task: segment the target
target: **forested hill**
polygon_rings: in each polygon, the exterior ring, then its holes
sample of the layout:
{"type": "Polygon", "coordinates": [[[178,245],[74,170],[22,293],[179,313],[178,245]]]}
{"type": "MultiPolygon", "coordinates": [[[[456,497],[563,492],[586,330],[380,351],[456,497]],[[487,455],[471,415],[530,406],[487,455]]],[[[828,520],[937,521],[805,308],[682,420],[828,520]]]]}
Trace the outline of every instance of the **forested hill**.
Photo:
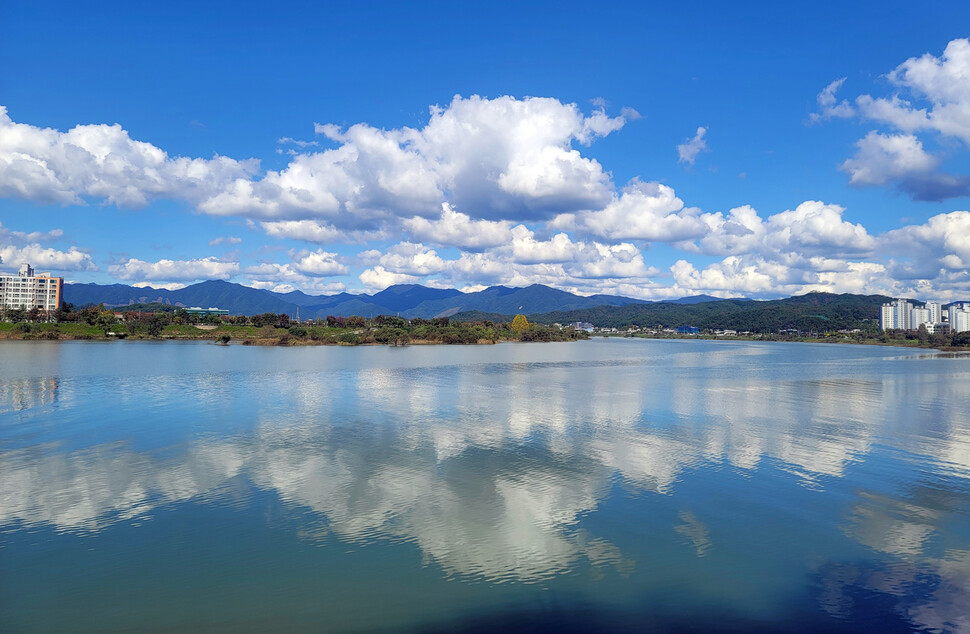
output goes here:
{"type": "Polygon", "coordinates": [[[708,301],[689,305],[674,303],[634,304],[616,307],[599,306],[595,308],[528,315],[530,321],[547,324],[558,323],[588,322],[598,327],[624,328],[633,325],[646,328],[659,326],[674,327],[690,325],[703,329],[728,329],[757,332],[773,332],[783,329],[796,329],[800,331],[825,331],[856,328],[865,329],[878,329],[880,305],[892,299],[879,295],[834,294],[814,292],[789,298],[769,301],[729,300],[708,301]]]}
{"type": "Polygon", "coordinates": [[[103,303],[107,308],[155,302],[175,306],[219,307],[235,315],[250,315],[271,312],[295,317],[298,311],[302,318],[325,318],[329,316],[356,316],[397,315],[408,318],[429,318],[449,316],[461,311],[478,310],[505,314],[536,313],[557,309],[566,310],[644,302],[637,299],[617,296],[597,295],[586,297],[537,284],[522,288],[495,286],[476,292],[464,293],[455,289],[430,288],[415,284],[391,286],[375,294],[340,294],[315,296],[296,291],[280,293],[248,287],[220,280],[211,280],[175,290],[147,287],[132,287],[124,285],[65,284],[64,300],[78,307],[103,303]]]}

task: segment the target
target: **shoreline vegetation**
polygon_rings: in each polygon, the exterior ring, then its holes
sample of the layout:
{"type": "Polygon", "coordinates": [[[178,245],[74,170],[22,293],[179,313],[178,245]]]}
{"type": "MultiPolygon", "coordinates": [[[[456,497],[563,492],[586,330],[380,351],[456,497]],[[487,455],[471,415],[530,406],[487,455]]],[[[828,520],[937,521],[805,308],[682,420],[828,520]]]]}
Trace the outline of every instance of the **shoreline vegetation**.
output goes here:
{"type": "Polygon", "coordinates": [[[537,342],[570,341],[589,338],[587,331],[529,323],[524,316],[518,315],[510,322],[458,322],[447,318],[411,319],[383,315],[370,319],[359,317],[335,317],[299,323],[292,322],[286,314],[266,314],[249,317],[200,317],[182,312],[156,313],[127,313],[122,319],[109,310],[83,309],[75,313],[65,313],[56,321],[30,320],[15,313],[12,320],[0,322],[0,340],[113,340],[120,339],[143,340],[202,340],[217,343],[265,346],[364,345],[491,344],[508,341],[537,342]]]}
{"type": "Polygon", "coordinates": [[[902,333],[893,337],[853,336],[836,333],[816,336],[765,334],[730,336],[707,334],[649,334],[599,333],[592,335],[584,331],[530,324],[527,330],[515,331],[507,324],[453,322],[444,327],[430,328],[420,326],[408,328],[369,326],[363,328],[297,325],[287,327],[220,324],[167,324],[156,334],[150,334],[128,324],[122,324],[106,333],[98,326],[84,323],[56,323],[0,322],[0,340],[71,341],[112,341],[119,340],[158,341],[205,341],[225,345],[282,346],[435,345],[483,345],[504,342],[543,342],[584,340],[593,337],[665,340],[748,341],[872,345],[947,352],[970,352],[970,345],[947,345],[905,337],[902,333]]]}
{"type": "Polygon", "coordinates": [[[729,336],[710,334],[645,334],[641,333],[633,334],[611,333],[595,334],[607,338],[670,339],[718,341],[726,342],[737,341],[785,342],[796,343],[815,343],[853,345],[865,345],[927,350],[937,350],[943,352],[970,352],[970,342],[966,345],[949,345],[945,343],[922,341],[916,338],[906,338],[900,330],[900,337],[855,336],[851,334],[835,333],[815,335],[763,334],[729,336]]]}
{"type": "MultiPolygon", "coordinates": [[[[46,316],[37,311],[5,310],[0,323],[0,340],[201,340],[215,343],[265,346],[366,345],[490,344],[515,341],[530,342],[572,341],[590,338],[591,333],[581,329],[547,322],[546,315],[534,316],[534,323],[521,314],[510,320],[504,316],[466,313],[454,318],[443,317],[428,319],[380,315],[369,319],[357,316],[295,321],[285,314],[266,313],[250,316],[193,315],[182,309],[147,312],[131,309],[120,311],[91,306],[76,310],[67,304],[58,314],[46,316]]],[[[970,351],[970,332],[929,335],[923,327],[915,331],[882,331],[863,321],[865,328],[804,332],[794,329],[726,334],[712,327],[693,333],[674,333],[672,329],[602,328],[593,335],[657,339],[695,339],[729,341],[773,341],[875,345],[946,351],[970,351]]]]}

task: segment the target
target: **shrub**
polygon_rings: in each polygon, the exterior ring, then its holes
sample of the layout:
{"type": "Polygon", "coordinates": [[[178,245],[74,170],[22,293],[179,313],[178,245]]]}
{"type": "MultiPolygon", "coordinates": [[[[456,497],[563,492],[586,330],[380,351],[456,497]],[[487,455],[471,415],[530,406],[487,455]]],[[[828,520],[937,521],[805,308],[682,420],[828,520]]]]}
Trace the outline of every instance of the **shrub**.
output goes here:
{"type": "Polygon", "coordinates": [[[360,342],[360,338],[358,334],[351,332],[343,333],[337,336],[337,342],[352,345],[358,345],[360,342]]]}

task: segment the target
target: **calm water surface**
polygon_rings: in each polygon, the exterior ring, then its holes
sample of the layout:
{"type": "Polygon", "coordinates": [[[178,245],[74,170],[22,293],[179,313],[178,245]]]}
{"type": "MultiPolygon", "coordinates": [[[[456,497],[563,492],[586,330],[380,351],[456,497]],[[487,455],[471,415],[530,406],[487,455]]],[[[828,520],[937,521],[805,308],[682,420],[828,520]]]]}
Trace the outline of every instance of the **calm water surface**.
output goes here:
{"type": "Polygon", "coordinates": [[[257,631],[646,630],[657,629],[970,631],[970,358],[874,347],[612,339],[584,342],[457,347],[269,348],[180,343],[0,342],[0,626],[1,631],[257,631]]]}

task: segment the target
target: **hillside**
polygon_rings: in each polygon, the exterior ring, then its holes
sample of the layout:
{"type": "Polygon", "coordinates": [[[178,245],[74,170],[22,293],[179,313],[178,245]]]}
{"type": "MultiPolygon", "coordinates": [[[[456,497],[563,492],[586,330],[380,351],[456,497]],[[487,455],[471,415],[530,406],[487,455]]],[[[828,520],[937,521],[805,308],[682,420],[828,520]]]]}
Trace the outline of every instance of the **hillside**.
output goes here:
{"type": "Polygon", "coordinates": [[[579,321],[590,322],[596,326],[622,328],[633,325],[645,328],[658,326],[671,327],[690,325],[703,329],[732,329],[740,331],[772,332],[784,329],[796,329],[800,331],[823,331],[844,329],[877,327],[880,305],[892,299],[881,295],[864,296],[848,294],[811,293],[779,300],[756,301],[732,299],[702,302],[694,304],[661,303],[628,305],[619,307],[598,307],[590,309],[552,312],[527,316],[529,320],[539,323],[570,323],[579,321]]]}
{"type": "Polygon", "coordinates": [[[473,293],[463,293],[454,289],[436,289],[413,284],[392,286],[373,295],[345,293],[315,296],[296,291],[277,293],[216,280],[200,283],[176,290],[121,285],[71,284],[65,286],[65,301],[79,307],[103,303],[108,307],[153,303],[222,308],[235,315],[250,315],[270,312],[295,317],[298,310],[302,318],[324,318],[329,315],[374,317],[381,314],[428,318],[451,315],[463,311],[475,310],[504,314],[531,313],[588,308],[605,304],[616,306],[642,302],[629,298],[603,295],[584,297],[541,285],[518,288],[497,286],[473,293]]]}

